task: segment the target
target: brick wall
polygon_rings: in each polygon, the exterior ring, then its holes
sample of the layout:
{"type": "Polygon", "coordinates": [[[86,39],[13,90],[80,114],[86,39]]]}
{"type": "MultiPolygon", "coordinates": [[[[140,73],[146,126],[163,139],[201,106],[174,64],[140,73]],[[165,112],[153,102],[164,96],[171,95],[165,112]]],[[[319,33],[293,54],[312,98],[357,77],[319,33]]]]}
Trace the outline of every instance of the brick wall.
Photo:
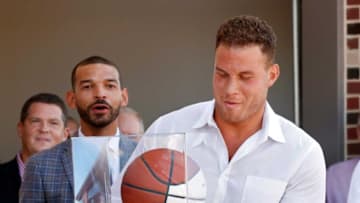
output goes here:
{"type": "Polygon", "coordinates": [[[346,86],[346,110],[347,115],[346,124],[346,130],[347,134],[346,138],[347,142],[347,158],[352,158],[352,157],[360,155],[360,140],[358,137],[356,129],[357,123],[357,116],[360,111],[360,51],[359,47],[360,35],[360,0],[347,0],[345,8],[346,8],[346,27],[347,25],[346,34],[346,38],[347,44],[345,53],[346,53],[346,86]]]}

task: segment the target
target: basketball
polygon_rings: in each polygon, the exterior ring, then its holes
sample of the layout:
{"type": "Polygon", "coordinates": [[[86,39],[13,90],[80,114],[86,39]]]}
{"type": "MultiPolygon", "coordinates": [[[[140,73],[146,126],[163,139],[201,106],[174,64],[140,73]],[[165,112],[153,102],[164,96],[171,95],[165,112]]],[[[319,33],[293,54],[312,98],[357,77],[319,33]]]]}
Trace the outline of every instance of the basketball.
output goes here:
{"type": "Polygon", "coordinates": [[[134,160],[125,171],[121,186],[121,195],[123,203],[141,203],[188,202],[205,202],[206,194],[206,185],[205,178],[197,163],[183,153],[178,151],[163,148],[159,148],[144,153],[134,160]]]}

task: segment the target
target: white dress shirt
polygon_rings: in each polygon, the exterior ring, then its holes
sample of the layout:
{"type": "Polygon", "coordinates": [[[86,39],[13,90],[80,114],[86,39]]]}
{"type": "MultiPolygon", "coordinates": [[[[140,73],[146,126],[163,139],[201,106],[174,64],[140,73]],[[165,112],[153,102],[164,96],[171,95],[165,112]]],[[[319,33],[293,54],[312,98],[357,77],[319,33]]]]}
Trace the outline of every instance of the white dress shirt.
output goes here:
{"type": "MultiPolygon", "coordinates": [[[[207,184],[207,197],[206,202],[225,203],[273,203],[277,202],[314,203],[325,203],[325,163],[323,153],[319,144],[305,132],[289,121],[273,112],[269,104],[266,105],[261,129],[248,138],[238,149],[229,163],[228,151],[220,131],[213,118],[214,106],[214,100],[188,106],[160,117],[148,129],[145,136],[151,136],[155,134],[186,132],[186,147],[188,155],[197,162],[205,173],[207,184]]],[[[136,156],[147,149],[140,149],[145,146],[140,142],[133,155],[136,156]]]]}
{"type": "MultiPolygon", "coordinates": [[[[78,133],[78,137],[86,137],[82,131],[81,127],[79,127],[78,131],[77,135],[78,133]]],[[[113,135],[107,135],[110,136],[120,136],[121,134],[119,128],[117,128],[116,131],[117,132],[113,135]]]]}

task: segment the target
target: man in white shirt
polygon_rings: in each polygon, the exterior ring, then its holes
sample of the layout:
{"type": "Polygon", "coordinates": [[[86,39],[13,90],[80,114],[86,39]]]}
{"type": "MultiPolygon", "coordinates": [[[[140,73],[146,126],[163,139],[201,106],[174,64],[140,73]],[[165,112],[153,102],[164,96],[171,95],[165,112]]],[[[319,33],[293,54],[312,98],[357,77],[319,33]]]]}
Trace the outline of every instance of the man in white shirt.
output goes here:
{"type": "MultiPolygon", "coordinates": [[[[176,132],[186,132],[186,148],[189,156],[197,162],[204,172],[207,182],[207,197],[206,202],[237,202],[253,203],[294,202],[324,203],[325,199],[325,163],[322,150],[319,144],[305,132],[289,121],[275,113],[267,102],[268,89],[276,82],[280,73],[278,64],[274,63],[276,42],[275,34],[272,29],[265,21],[253,16],[240,16],[228,20],[222,24],[217,32],[213,81],[213,88],[214,100],[191,105],[158,118],[148,129],[145,136],[156,134],[176,132]]],[[[136,151],[138,155],[145,147],[141,141],[136,151]]]]}

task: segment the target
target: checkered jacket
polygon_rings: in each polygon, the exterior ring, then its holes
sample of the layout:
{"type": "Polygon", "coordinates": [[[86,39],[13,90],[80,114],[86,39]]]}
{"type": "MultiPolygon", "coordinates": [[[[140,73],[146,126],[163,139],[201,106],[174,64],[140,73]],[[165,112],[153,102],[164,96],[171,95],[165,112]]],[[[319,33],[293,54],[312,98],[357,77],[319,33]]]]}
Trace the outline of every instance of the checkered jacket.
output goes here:
{"type": "MultiPolygon", "coordinates": [[[[24,176],[24,180],[20,189],[20,203],[26,203],[48,202],[53,203],[74,203],[73,167],[72,160],[71,140],[67,140],[51,149],[39,153],[31,157],[27,163],[24,176]]],[[[126,148],[128,152],[134,150],[136,146],[135,142],[126,138],[124,139],[120,139],[119,147],[123,149],[126,148]]],[[[123,160],[127,160],[131,154],[128,154],[121,158],[123,160]]]]}

